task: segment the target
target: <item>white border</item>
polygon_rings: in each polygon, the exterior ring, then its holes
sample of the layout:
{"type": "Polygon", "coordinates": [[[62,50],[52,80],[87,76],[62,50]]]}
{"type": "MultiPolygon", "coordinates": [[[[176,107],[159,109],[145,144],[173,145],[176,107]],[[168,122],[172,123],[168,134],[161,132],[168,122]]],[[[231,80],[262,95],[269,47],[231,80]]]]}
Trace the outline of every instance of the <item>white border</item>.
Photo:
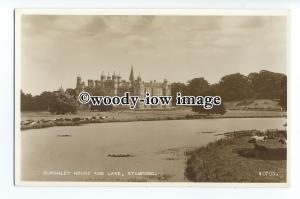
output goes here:
{"type": "Polygon", "coordinates": [[[288,111],[290,108],[290,62],[290,11],[286,9],[275,10],[273,9],[266,10],[240,9],[164,9],[16,9],[15,12],[15,93],[15,113],[14,117],[15,121],[14,133],[15,139],[15,185],[20,186],[102,186],[112,186],[127,187],[131,186],[140,187],[146,187],[150,186],[157,187],[235,187],[290,187],[290,160],[291,140],[290,136],[291,132],[290,118],[289,110],[288,112],[288,134],[287,132],[289,143],[288,142],[287,169],[287,183],[245,183],[241,182],[237,183],[218,183],[186,182],[88,182],[68,181],[64,182],[52,181],[20,181],[21,171],[20,166],[21,148],[20,137],[21,133],[20,128],[20,103],[21,73],[21,16],[24,15],[175,15],[186,16],[190,15],[205,16],[287,16],[287,60],[288,92],[288,111]]]}

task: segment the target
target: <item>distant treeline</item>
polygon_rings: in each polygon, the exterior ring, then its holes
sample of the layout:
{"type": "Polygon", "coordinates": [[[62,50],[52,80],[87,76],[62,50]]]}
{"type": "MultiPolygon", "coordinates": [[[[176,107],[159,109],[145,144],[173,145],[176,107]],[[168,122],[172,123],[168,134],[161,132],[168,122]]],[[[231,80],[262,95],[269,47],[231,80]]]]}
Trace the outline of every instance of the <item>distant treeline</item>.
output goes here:
{"type": "MultiPolygon", "coordinates": [[[[263,70],[258,73],[251,73],[247,76],[238,73],[224,76],[217,84],[210,84],[203,77],[195,78],[187,82],[187,84],[183,83],[172,83],[171,88],[171,93],[174,101],[176,99],[176,93],[181,91],[182,95],[203,96],[222,96],[222,102],[249,99],[280,99],[280,104],[285,110],[287,105],[287,79],[286,75],[279,73],[275,73],[263,70]]],[[[49,111],[58,114],[70,112],[71,113],[75,113],[78,107],[77,98],[75,90],[69,87],[66,91],[61,90],[52,92],[45,91],[39,95],[33,96],[30,94],[25,94],[21,89],[21,111],[49,111]]],[[[224,107],[217,107],[217,109],[210,110],[211,113],[219,112],[224,113],[224,107]]],[[[91,109],[106,109],[111,110],[112,107],[91,107],[91,109]]],[[[193,111],[201,112],[197,106],[193,111]]],[[[207,109],[202,111],[203,113],[207,113],[207,109]]],[[[100,94],[105,95],[105,93],[97,93],[100,94]]],[[[171,102],[175,105],[175,101],[171,102]]]]}
{"type": "Polygon", "coordinates": [[[52,113],[60,114],[69,113],[76,113],[78,105],[76,100],[75,91],[74,89],[68,89],[65,91],[62,90],[58,91],[50,92],[46,91],[42,93],[39,95],[33,96],[30,94],[25,94],[21,89],[21,111],[48,111],[52,113]]]}
{"type": "MultiPolygon", "coordinates": [[[[258,73],[251,73],[247,76],[237,73],[224,76],[218,83],[210,85],[203,77],[191,79],[187,84],[181,83],[172,83],[171,88],[171,92],[174,100],[176,96],[176,92],[180,92],[184,95],[190,95],[194,96],[205,95],[217,95],[221,96],[223,102],[230,101],[235,101],[247,99],[275,99],[280,100],[280,104],[285,110],[287,105],[287,76],[284,74],[271,72],[269,71],[263,70],[258,73]]],[[[175,101],[172,103],[175,104],[175,101]]]]}

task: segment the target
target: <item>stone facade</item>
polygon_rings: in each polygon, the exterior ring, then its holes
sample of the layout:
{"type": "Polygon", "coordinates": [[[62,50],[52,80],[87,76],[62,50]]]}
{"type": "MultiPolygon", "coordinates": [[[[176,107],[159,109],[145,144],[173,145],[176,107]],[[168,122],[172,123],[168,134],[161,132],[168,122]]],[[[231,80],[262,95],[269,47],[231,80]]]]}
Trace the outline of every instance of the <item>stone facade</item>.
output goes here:
{"type": "MultiPolygon", "coordinates": [[[[131,73],[130,71],[129,81],[122,79],[120,75],[113,74],[112,76],[108,75],[107,76],[102,73],[99,80],[93,80],[89,79],[87,85],[82,81],[80,76],[77,77],[76,90],[77,95],[83,90],[95,95],[119,96],[123,96],[125,92],[130,92],[130,95],[135,96],[140,96],[140,98],[144,98],[147,92],[153,96],[171,95],[171,85],[166,78],[163,82],[152,81],[148,82],[143,82],[141,76],[134,77],[133,67],[131,67],[131,73]]],[[[137,108],[143,109],[144,108],[167,108],[168,106],[161,107],[161,105],[157,106],[146,106],[143,104],[138,104],[137,108]]]]}

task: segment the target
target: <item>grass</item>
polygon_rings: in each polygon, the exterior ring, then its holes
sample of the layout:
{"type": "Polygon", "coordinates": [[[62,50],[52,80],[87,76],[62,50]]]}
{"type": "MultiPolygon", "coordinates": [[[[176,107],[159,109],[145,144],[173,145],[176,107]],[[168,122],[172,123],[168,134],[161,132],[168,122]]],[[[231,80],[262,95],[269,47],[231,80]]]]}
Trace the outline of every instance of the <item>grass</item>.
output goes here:
{"type": "Polygon", "coordinates": [[[74,126],[91,123],[123,122],[146,121],[169,120],[201,119],[233,118],[237,118],[274,117],[282,117],[286,116],[286,112],[272,111],[256,111],[234,110],[228,110],[225,115],[208,115],[210,116],[203,115],[199,115],[196,113],[191,111],[190,107],[179,108],[174,108],[162,110],[140,110],[136,111],[130,110],[126,110],[106,112],[94,112],[82,111],[77,114],[71,115],[52,115],[47,112],[21,112],[21,120],[25,123],[21,125],[21,130],[36,129],[57,126],[74,126]],[[29,120],[34,122],[34,124],[26,124],[29,120]],[[99,119],[99,117],[102,117],[105,116],[105,119],[99,119]]]}
{"type": "Polygon", "coordinates": [[[281,109],[280,105],[278,100],[262,99],[246,99],[248,100],[244,100],[227,102],[224,103],[226,108],[226,109],[235,110],[241,110],[264,111],[280,111],[281,109]]]}
{"type": "Polygon", "coordinates": [[[254,148],[254,144],[248,142],[250,137],[249,133],[245,133],[245,135],[237,134],[238,136],[231,135],[200,148],[192,152],[187,153],[188,157],[187,164],[186,162],[185,176],[189,181],[200,182],[286,182],[286,145],[277,142],[284,137],[281,131],[278,135],[278,132],[275,137],[259,144],[267,147],[267,151],[260,151],[254,148]]]}

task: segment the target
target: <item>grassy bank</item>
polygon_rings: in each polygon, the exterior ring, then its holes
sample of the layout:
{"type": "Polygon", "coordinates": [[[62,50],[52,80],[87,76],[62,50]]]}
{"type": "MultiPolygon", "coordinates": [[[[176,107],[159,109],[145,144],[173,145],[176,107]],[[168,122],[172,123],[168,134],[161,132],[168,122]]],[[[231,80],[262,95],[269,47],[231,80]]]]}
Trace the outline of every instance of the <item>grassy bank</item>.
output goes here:
{"type": "Polygon", "coordinates": [[[282,110],[282,109],[279,103],[279,100],[261,99],[247,99],[249,100],[244,100],[227,102],[223,103],[225,104],[226,109],[231,110],[243,110],[262,111],[278,111],[282,110]]]}
{"type": "Polygon", "coordinates": [[[268,140],[261,142],[257,142],[260,146],[264,146],[262,150],[255,147],[254,144],[249,142],[250,138],[253,133],[248,131],[246,132],[232,133],[226,134],[226,137],[216,141],[189,153],[189,154],[185,171],[185,176],[189,181],[200,182],[286,182],[286,161],[287,151],[286,144],[282,144],[278,141],[284,138],[285,131],[268,132],[268,140]]]}

